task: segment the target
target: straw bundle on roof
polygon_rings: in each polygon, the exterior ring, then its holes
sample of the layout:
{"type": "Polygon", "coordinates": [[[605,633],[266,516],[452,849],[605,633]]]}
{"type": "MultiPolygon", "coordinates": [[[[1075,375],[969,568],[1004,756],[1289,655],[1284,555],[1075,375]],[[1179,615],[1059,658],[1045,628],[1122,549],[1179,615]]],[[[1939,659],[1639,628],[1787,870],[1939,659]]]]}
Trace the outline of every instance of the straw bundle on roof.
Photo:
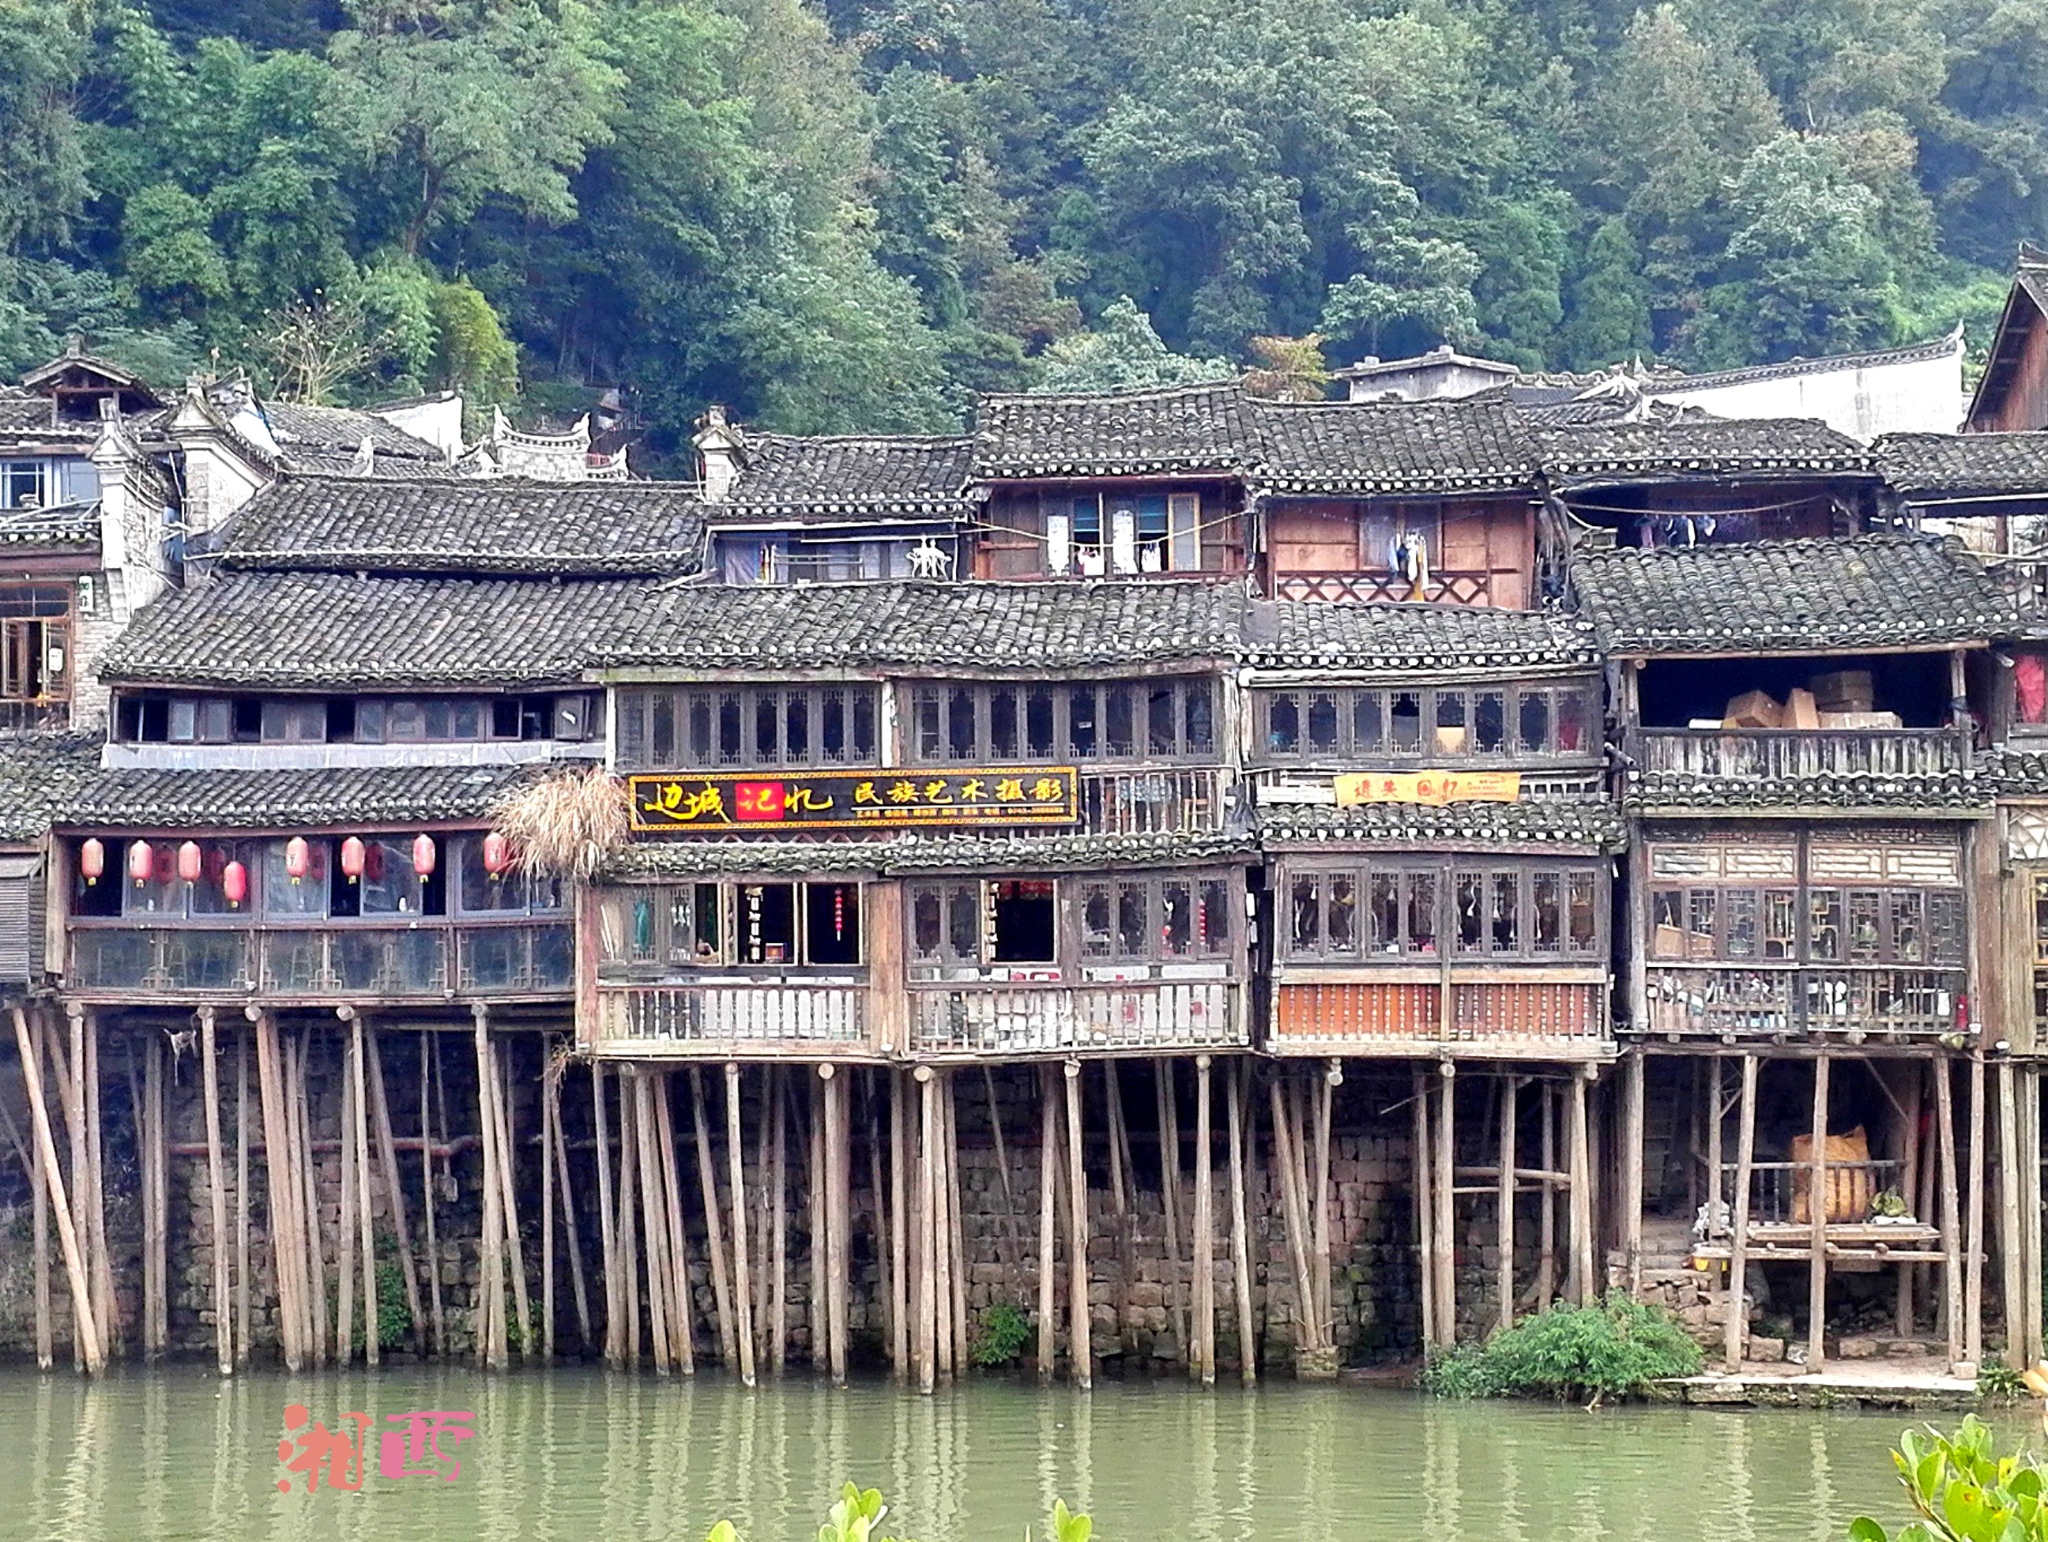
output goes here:
{"type": "Polygon", "coordinates": [[[493,826],[510,840],[523,862],[536,870],[585,881],[625,845],[629,832],[629,811],[625,785],[599,766],[586,771],[549,776],[507,795],[493,810],[493,826]]]}

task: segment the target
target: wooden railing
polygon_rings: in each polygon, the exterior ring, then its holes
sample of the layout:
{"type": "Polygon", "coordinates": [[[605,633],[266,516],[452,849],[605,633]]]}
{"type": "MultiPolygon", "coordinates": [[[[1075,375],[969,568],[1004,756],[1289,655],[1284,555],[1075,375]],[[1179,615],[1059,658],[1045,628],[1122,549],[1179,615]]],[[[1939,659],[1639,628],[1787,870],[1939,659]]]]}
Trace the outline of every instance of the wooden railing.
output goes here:
{"type": "Polygon", "coordinates": [[[599,1054],[663,1055],[722,1054],[770,1049],[794,1054],[865,1049],[868,1037],[868,986],[860,982],[786,980],[678,985],[599,985],[591,1045],[599,1054]]]}
{"type": "Polygon", "coordinates": [[[1239,986],[1223,980],[1141,982],[1078,986],[912,987],[911,1049],[924,1054],[1014,1054],[1131,1049],[1225,1049],[1246,1047],[1250,1040],[1239,986]]]}
{"type": "Polygon", "coordinates": [[[1606,984],[1583,981],[1452,982],[1449,1018],[1444,1016],[1441,980],[1391,979],[1384,983],[1283,983],[1277,986],[1272,1031],[1275,1047],[1312,1046],[1325,1053],[1330,1046],[1536,1040],[1601,1041],[1607,1037],[1606,984]]]}
{"type": "Polygon", "coordinates": [[[0,699],[0,730],[28,730],[61,729],[69,725],[71,718],[71,704],[69,698],[0,699]]]}
{"type": "Polygon", "coordinates": [[[1368,602],[1397,602],[1422,601],[1485,606],[1494,604],[1493,573],[1483,570],[1432,570],[1419,593],[1409,580],[1383,572],[1276,572],[1272,578],[1275,599],[1368,602]]]}
{"type": "Polygon", "coordinates": [[[1132,834],[1177,831],[1209,831],[1221,828],[1224,817],[1223,773],[1217,768],[1087,773],[1080,777],[1079,800],[1082,828],[1092,834],[1132,834]]]}
{"type": "MultiPolygon", "coordinates": [[[[1870,1201],[1885,1190],[1899,1187],[1905,1164],[1898,1160],[1829,1160],[1824,1165],[1825,1222],[1835,1225],[1858,1225],[1868,1220],[1870,1201]]],[[[1752,1225],[1811,1224],[1807,1202],[1813,1170],[1811,1162],[1770,1161],[1752,1163],[1748,1219],[1752,1225]]],[[[1730,1212],[1739,1171],[1738,1164],[1724,1163],[1720,1191],[1730,1212]]],[[[1726,1237],[1732,1226],[1732,1216],[1725,1214],[1713,1218],[1714,1234],[1726,1237]]]]}
{"type": "Polygon", "coordinates": [[[1961,969],[1789,965],[1780,967],[1687,965],[1649,968],[1646,1030],[1653,1033],[1747,1037],[1853,1030],[1885,1034],[1932,1035],[1956,1032],[1964,1013],[1965,972],[1961,969]]]}
{"type": "Polygon", "coordinates": [[[450,996],[566,996],[572,984],[574,947],[572,927],[564,923],[415,924],[277,928],[74,926],[67,986],[80,994],[199,996],[231,994],[279,999],[329,1000],[335,998],[444,999],[450,996]]]}
{"type": "Polygon", "coordinates": [[[1803,779],[1871,777],[1930,777],[1961,773],[1972,764],[1969,734],[1955,729],[1689,730],[1641,729],[1632,742],[1630,756],[1644,773],[1679,777],[1781,781],[1803,779]]]}

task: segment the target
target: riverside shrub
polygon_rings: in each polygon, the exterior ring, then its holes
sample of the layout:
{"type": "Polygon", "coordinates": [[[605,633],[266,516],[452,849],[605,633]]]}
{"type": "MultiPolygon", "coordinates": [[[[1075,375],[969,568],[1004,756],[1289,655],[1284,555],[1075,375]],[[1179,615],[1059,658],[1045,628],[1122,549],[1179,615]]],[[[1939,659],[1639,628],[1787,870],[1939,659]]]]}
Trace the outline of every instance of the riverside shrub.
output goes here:
{"type": "Polygon", "coordinates": [[[1698,1374],[1703,1363],[1700,1349],[1667,1313],[1615,1293],[1601,1303],[1580,1308],[1561,1303],[1477,1344],[1462,1345],[1431,1358],[1423,1373],[1423,1387],[1436,1395],[1459,1397],[1510,1396],[1597,1397],[1630,1393],[1659,1378],[1698,1374]]]}

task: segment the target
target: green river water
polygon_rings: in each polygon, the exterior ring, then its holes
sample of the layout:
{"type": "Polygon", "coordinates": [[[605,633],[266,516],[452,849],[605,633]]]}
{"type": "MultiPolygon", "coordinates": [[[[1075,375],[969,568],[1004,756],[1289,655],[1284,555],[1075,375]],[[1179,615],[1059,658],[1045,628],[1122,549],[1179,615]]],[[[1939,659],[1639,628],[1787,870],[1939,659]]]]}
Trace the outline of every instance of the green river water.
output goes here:
{"type": "Polygon", "coordinates": [[[1483,1539],[1487,1542],[1840,1542],[1853,1514],[1901,1518],[1887,1449],[1906,1419],[1894,1413],[1564,1408],[1518,1403],[1449,1404],[1379,1388],[1279,1385],[1201,1393],[1174,1383],[1101,1384],[1092,1394],[984,1381],[927,1399],[875,1382],[836,1392],[801,1377],[753,1392],[715,1375],[669,1381],[569,1369],[493,1378],[457,1369],[390,1368],[375,1376],[253,1374],[225,1384],[196,1369],[117,1373],[98,1385],[12,1368],[0,1370],[0,1538],[251,1538],[493,1541],[512,1538],[699,1541],[718,1517],[733,1518],[747,1542],[794,1542],[811,1536],[842,1475],[885,1490],[895,1534],[933,1542],[1040,1537],[1055,1494],[1092,1514],[1104,1542],[1126,1539],[1483,1539]],[[372,1456],[360,1492],[278,1492],[283,1409],[296,1402],[330,1424],[352,1409],[380,1418],[421,1408],[474,1411],[477,1437],[451,1450],[463,1463],[457,1479],[380,1477],[372,1456]]]}

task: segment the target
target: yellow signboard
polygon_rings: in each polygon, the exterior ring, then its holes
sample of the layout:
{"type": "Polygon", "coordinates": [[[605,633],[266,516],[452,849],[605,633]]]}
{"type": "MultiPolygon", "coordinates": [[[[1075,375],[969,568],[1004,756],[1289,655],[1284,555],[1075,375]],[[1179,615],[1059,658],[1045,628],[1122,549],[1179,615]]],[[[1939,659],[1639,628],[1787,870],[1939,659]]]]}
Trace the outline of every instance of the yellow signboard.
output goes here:
{"type": "Polygon", "coordinates": [[[1077,769],[1073,767],[1012,767],[961,770],[898,769],[811,773],[734,775],[637,774],[628,777],[632,830],[641,833],[748,832],[841,829],[1039,825],[1070,825],[1079,821],[1077,769]]]}
{"type": "Polygon", "coordinates": [[[1520,772],[1427,770],[1409,773],[1360,773],[1335,777],[1336,802],[1340,808],[1373,803],[1402,803],[1438,806],[1465,801],[1515,802],[1519,799],[1520,772]]]}

